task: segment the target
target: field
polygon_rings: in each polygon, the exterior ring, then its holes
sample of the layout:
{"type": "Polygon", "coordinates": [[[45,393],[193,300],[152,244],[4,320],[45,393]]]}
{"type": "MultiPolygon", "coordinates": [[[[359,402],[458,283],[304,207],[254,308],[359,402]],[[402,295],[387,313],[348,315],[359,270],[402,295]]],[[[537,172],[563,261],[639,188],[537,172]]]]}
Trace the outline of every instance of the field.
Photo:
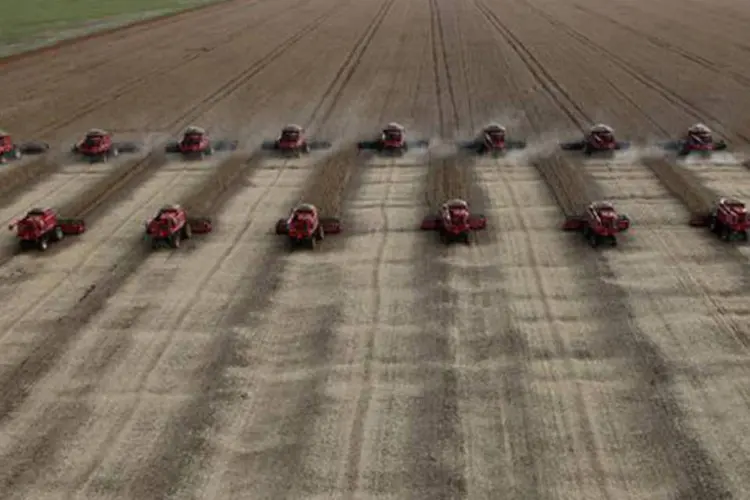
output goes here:
{"type": "Polygon", "coordinates": [[[750,247],[725,243],[686,223],[701,200],[719,193],[750,199],[750,171],[738,162],[696,162],[680,167],[627,155],[615,162],[540,159],[536,154],[594,122],[607,122],[624,138],[653,142],[680,135],[692,122],[703,121],[730,142],[738,157],[750,141],[750,5],[734,0],[653,0],[465,0],[232,0],[193,13],[11,61],[0,72],[2,126],[20,140],[41,139],[54,145],[50,155],[1,167],[0,214],[6,224],[36,204],[56,206],[64,215],[85,217],[90,231],[41,253],[18,254],[10,232],[0,244],[0,499],[514,499],[750,499],[750,247]],[[216,137],[234,137],[242,143],[239,153],[187,164],[156,153],[99,165],[70,162],[61,153],[90,126],[155,144],[190,124],[203,125],[216,137]],[[617,248],[595,250],[561,228],[565,209],[594,194],[613,201],[634,223],[617,248]],[[143,240],[143,222],[163,204],[174,202],[214,219],[216,230],[173,251],[151,252],[143,240]],[[325,240],[315,252],[290,252],[273,231],[274,223],[301,199],[343,219],[344,232],[325,240]],[[448,197],[466,197],[490,222],[473,246],[442,246],[435,235],[416,231],[423,216],[448,197]],[[507,124],[511,136],[528,140],[530,155],[469,159],[451,153],[450,142],[473,137],[490,120],[507,124]],[[374,135],[389,121],[402,122],[412,136],[446,144],[396,160],[356,154],[351,142],[374,135]],[[336,148],[297,160],[278,160],[253,153],[260,140],[272,138],[285,123],[298,123],[336,148]]]}
{"type": "Polygon", "coordinates": [[[144,18],[169,13],[203,3],[207,3],[209,0],[82,0],[11,0],[4,4],[3,14],[0,18],[0,55],[15,52],[25,47],[34,46],[88,33],[104,28],[112,27],[144,18]]]}

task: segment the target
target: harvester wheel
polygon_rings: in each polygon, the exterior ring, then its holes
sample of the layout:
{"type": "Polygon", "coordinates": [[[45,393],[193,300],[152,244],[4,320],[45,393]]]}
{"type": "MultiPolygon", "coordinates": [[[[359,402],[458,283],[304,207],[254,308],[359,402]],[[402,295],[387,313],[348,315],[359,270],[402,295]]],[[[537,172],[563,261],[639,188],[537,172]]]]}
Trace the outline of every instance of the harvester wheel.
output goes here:
{"type": "Polygon", "coordinates": [[[316,238],[313,236],[308,239],[308,245],[310,250],[315,250],[316,246],[316,238]]]}
{"type": "Polygon", "coordinates": [[[191,227],[189,223],[187,223],[183,226],[182,231],[182,237],[186,240],[190,239],[192,235],[192,231],[191,227]]]}
{"type": "Polygon", "coordinates": [[[46,251],[48,248],[48,243],[47,239],[43,237],[38,240],[37,245],[38,249],[41,251],[46,251]]]}
{"type": "Polygon", "coordinates": [[[324,230],[322,226],[319,226],[316,236],[317,240],[322,242],[325,236],[324,230]]]}
{"type": "Polygon", "coordinates": [[[64,237],[64,233],[61,227],[57,226],[54,230],[53,237],[53,241],[57,241],[55,242],[61,241],[64,237]]]}
{"type": "Polygon", "coordinates": [[[719,233],[718,228],[718,224],[716,216],[711,215],[709,225],[710,232],[717,234],[719,233]]]}
{"type": "Polygon", "coordinates": [[[589,244],[594,248],[598,247],[599,243],[600,243],[598,235],[594,232],[592,230],[589,234],[588,241],[589,239],[589,244]]]}
{"type": "Polygon", "coordinates": [[[181,242],[181,237],[180,233],[175,233],[170,237],[169,242],[169,243],[171,247],[176,249],[180,248],[181,242]]]}

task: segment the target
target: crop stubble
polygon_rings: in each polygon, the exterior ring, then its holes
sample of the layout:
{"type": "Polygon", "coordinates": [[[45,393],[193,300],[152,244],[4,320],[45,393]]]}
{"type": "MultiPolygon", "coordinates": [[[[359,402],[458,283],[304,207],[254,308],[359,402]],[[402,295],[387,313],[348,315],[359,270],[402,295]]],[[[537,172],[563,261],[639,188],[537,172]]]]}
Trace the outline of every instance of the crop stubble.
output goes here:
{"type": "MultiPolygon", "coordinates": [[[[204,497],[311,495],[341,492],[443,497],[492,497],[500,488],[514,498],[551,497],[562,489],[598,498],[627,489],[640,494],[665,492],[681,498],[726,498],[746,492],[742,463],[746,410],[737,381],[745,380],[742,284],[729,274],[742,260],[700,234],[672,229],[686,213],[675,207],[638,213],[650,223],[616,251],[599,256],[557,230],[561,216],[529,164],[432,157],[429,167],[391,162],[368,168],[344,151],[316,163],[310,175],[283,162],[270,170],[244,161],[223,164],[211,181],[183,202],[219,216],[217,239],[186,246],[181,253],[151,256],[120,247],[121,263],[102,279],[103,257],[74,271],[97,284],[77,307],[70,296],[52,310],[67,316],[62,326],[23,320],[30,342],[12,351],[19,361],[32,345],[22,372],[31,377],[2,400],[7,407],[24,402],[5,422],[6,437],[0,442],[6,497],[82,491],[89,497],[137,494],[141,499],[188,495],[194,485],[204,497]],[[353,232],[325,242],[321,253],[285,256],[274,239],[259,238],[288,205],[302,196],[343,217],[353,232]],[[490,230],[475,247],[443,249],[431,235],[409,235],[422,212],[420,192],[426,192],[431,211],[444,197],[463,196],[490,216],[490,230]],[[719,407],[733,414],[725,432],[715,426],[719,407]],[[160,300],[160,287],[186,291],[160,300]],[[33,474],[37,466],[52,471],[45,479],[33,474]],[[236,194],[221,211],[222,192],[236,194]],[[703,265],[716,279],[697,274],[703,265]]],[[[492,109],[486,102],[515,102],[524,113],[510,132],[543,134],[558,125],[573,131],[588,120],[612,121],[624,134],[664,135],[709,112],[705,120],[739,141],[746,132],[738,117],[718,124],[723,109],[704,99],[689,103],[694,87],[666,82],[643,51],[673,50],[646,38],[639,57],[606,47],[593,13],[581,17],[543,0],[460,5],[416,0],[393,6],[377,28],[382,1],[357,5],[317,1],[256,4],[232,3],[194,32],[186,19],[95,49],[75,63],[80,73],[109,50],[125,50],[162,39],[172,30],[193,34],[183,42],[205,55],[187,55],[184,68],[129,72],[136,85],[117,86],[110,108],[81,108],[86,91],[56,89],[61,120],[36,121],[36,111],[50,102],[12,91],[4,96],[22,133],[48,133],[60,137],[114,115],[113,129],[171,129],[197,117],[227,129],[274,120],[278,103],[327,139],[375,131],[382,121],[403,120],[402,103],[412,95],[413,135],[471,136],[485,120],[520,116],[518,110],[492,109]],[[256,36],[240,27],[275,14],[264,33],[289,33],[289,37],[256,36]],[[322,47],[336,35],[340,62],[322,47]],[[194,112],[186,108],[191,96],[208,98],[194,112]],[[334,17],[318,18],[335,4],[342,7],[334,17]],[[304,41],[319,55],[302,58],[304,41]],[[316,65],[326,74],[314,81],[316,65]]],[[[567,166],[547,165],[552,191],[578,183],[562,205],[612,193],[625,207],[668,198],[644,166],[582,167],[602,184],[600,192],[582,194],[593,185],[567,166]]],[[[732,69],[717,88],[738,102],[742,69],[732,69]]],[[[4,74],[9,81],[47,62],[37,55],[4,74]]],[[[53,63],[38,88],[64,80],[53,63]]],[[[74,260],[71,245],[49,257],[74,260]]],[[[624,42],[635,36],[622,25],[617,32],[624,42]]],[[[66,207],[81,212],[86,198],[66,207]]],[[[132,185],[145,197],[145,180],[132,185]]],[[[680,189],[675,178],[661,182],[680,189]]],[[[677,28],[662,37],[681,36],[677,28]]]]}

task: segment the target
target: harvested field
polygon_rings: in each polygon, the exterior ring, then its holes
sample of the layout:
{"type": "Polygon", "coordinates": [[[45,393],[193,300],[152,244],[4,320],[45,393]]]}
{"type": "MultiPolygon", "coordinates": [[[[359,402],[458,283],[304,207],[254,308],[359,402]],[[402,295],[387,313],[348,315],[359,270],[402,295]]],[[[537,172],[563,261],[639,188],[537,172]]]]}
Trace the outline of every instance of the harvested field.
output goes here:
{"type": "Polygon", "coordinates": [[[705,500],[750,498],[750,410],[746,391],[750,380],[750,249],[721,241],[687,223],[716,194],[750,198],[750,171],[738,164],[750,139],[750,75],[746,28],[750,7],[736,0],[722,0],[707,12],[700,1],[613,2],[533,0],[277,0],[230,0],[207,9],[6,62],[0,75],[3,127],[22,140],[45,140],[61,151],[86,129],[99,126],[155,146],[152,153],[101,165],[71,163],[53,156],[0,167],[0,218],[7,223],[38,204],[87,220],[89,231],[40,253],[18,253],[9,232],[0,247],[0,499],[270,499],[289,498],[436,499],[671,498],[705,500]],[[574,154],[551,158],[557,142],[598,121],[609,123],[623,139],[654,141],[675,137],[694,121],[706,122],[735,150],[712,161],[675,162],[644,158],[639,150],[610,161],[586,160],[574,154]],[[560,231],[564,217],[603,197],[634,221],[618,248],[591,250],[580,237],[560,231]],[[152,251],[143,240],[143,221],[167,203],[183,203],[193,215],[212,217],[214,233],[196,236],[176,251],[152,251]],[[443,246],[435,235],[418,231],[420,220],[452,196],[465,198],[490,221],[473,245],[443,246]],[[315,251],[290,252],[273,227],[300,200],[342,220],[344,233],[327,237],[315,251]],[[187,163],[159,152],[159,144],[191,123],[241,143],[238,152],[187,163]],[[512,137],[529,141],[528,150],[497,159],[457,154],[453,142],[470,138],[490,120],[504,123],[512,137]],[[290,160],[254,152],[286,123],[300,123],[314,138],[333,142],[333,149],[290,160]],[[430,138],[432,146],[393,159],[355,151],[354,142],[374,136],[387,121],[402,122],[413,139],[430,138]]]}

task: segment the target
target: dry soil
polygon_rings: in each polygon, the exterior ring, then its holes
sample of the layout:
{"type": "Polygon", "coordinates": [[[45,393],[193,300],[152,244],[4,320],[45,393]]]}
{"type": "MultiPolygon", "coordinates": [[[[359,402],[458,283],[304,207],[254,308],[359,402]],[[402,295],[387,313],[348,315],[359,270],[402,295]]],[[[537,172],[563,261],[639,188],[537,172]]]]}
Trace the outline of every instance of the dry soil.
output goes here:
{"type": "Polygon", "coordinates": [[[35,170],[0,204],[1,222],[9,222],[34,205],[51,205],[87,217],[90,231],[43,254],[16,254],[9,233],[0,254],[0,499],[517,499],[750,499],[750,250],[722,243],[687,223],[701,193],[681,196],[698,183],[716,194],[750,196],[750,172],[735,161],[681,164],[693,181],[673,186],[668,174],[633,153],[610,163],[569,158],[541,164],[533,158],[592,122],[608,122],[625,139],[649,141],[675,136],[694,121],[703,121],[729,140],[738,156],[750,140],[750,6],[743,1],[538,0],[235,0],[180,17],[8,62],[0,73],[0,118],[17,139],[49,141],[57,155],[88,127],[102,127],[152,145],[193,123],[241,142],[238,154],[190,164],[153,154],[96,166],[68,162],[35,170]],[[594,196],[609,198],[635,223],[616,249],[594,250],[560,228],[565,212],[594,196]],[[172,251],[150,252],[142,238],[142,223],[162,204],[179,201],[215,219],[215,231],[172,251]],[[488,217],[489,228],[470,246],[441,246],[436,236],[417,231],[422,217],[453,195],[464,197],[488,217]],[[344,233],[328,237],[315,252],[289,252],[272,227],[300,200],[312,201],[343,221],[344,233]],[[297,160],[257,158],[252,149],[290,121],[307,127],[313,136],[334,142],[333,150],[297,160]],[[503,122],[512,136],[529,140],[528,152],[502,159],[471,159],[456,154],[451,142],[470,138],[489,121],[503,122]],[[438,146],[391,160],[353,151],[352,141],[367,139],[388,121],[402,122],[414,138],[428,138],[438,146]]]}

